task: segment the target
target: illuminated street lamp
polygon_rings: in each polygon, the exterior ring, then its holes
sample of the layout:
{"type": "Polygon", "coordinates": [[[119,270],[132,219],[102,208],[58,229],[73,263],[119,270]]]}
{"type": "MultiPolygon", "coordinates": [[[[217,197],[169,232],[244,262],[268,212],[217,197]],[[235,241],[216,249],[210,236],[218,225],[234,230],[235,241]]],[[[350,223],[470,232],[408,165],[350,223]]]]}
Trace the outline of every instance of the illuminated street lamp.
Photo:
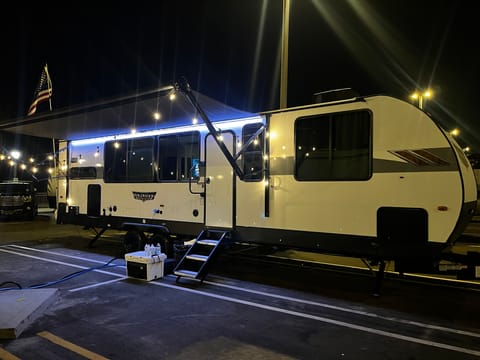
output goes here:
{"type": "Polygon", "coordinates": [[[21,156],[21,155],[20,151],[16,150],[12,150],[10,153],[11,157],[16,160],[18,160],[21,156]]]}
{"type": "Polygon", "coordinates": [[[421,109],[423,109],[424,105],[424,101],[426,101],[426,99],[431,98],[433,95],[431,90],[429,89],[426,90],[422,92],[419,92],[417,91],[410,96],[412,99],[417,100],[418,100],[418,107],[421,109]]]}
{"type": "Polygon", "coordinates": [[[12,158],[11,166],[13,166],[13,180],[18,180],[17,175],[17,160],[19,160],[21,156],[21,152],[17,150],[13,150],[9,153],[12,158]]]}

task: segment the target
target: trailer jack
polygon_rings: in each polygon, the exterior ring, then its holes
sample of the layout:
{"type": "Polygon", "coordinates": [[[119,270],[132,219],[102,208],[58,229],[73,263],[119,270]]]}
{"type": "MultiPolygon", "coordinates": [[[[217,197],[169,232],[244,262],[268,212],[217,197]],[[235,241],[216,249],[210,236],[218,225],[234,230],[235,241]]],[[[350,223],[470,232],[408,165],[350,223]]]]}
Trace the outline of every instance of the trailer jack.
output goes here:
{"type": "Polygon", "coordinates": [[[378,263],[379,268],[378,269],[376,273],[375,285],[374,290],[372,295],[379,298],[381,289],[385,275],[385,272],[386,264],[384,260],[379,260],[378,263]]]}

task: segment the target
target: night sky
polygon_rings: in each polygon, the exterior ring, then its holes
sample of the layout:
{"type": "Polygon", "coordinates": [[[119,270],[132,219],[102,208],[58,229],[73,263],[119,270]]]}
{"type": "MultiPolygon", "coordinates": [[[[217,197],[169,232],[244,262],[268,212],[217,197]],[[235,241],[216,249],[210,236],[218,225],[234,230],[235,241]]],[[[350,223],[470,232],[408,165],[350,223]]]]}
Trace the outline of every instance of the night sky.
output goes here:
{"type": "MultiPolygon", "coordinates": [[[[254,112],[273,109],[279,107],[280,54],[282,11],[282,0],[159,0],[146,2],[64,2],[60,5],[11,5],[14,9],[2,12],[0,24],[2,76],[0,108],[0,121],[25,116],[44,63],[48,63],[53,86],[53,107],[57,109],[162,86],[185,76],[193,88],[213,98],[243,110],[254,112]]],[[[288,94],[288,106],[294,106],[310,103],[314,92],[352,86],[362,95],[389,94],[408,100],[411,92],[419,88],[432,87],[435,98],[427,102],[425,108],[448,130],[458,127],[461,131],[460,144],[480,153],[480,123],[476,111],[480,61],[478,20],[475,1],[417,0],[291,0],[288,94]]],[[[39,106],[38,113],[47,110],[39,106]]]]}

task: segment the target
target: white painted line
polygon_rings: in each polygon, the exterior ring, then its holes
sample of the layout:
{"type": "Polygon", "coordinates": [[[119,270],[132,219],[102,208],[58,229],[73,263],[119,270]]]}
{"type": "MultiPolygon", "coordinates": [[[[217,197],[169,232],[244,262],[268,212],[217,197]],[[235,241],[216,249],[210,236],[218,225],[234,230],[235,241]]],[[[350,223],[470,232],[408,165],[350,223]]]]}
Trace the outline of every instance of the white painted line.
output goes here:
{"type": "MultiPolygon", "coordinates": [[[[124,275],[119,274],[97,269],[91,271],[93,271],[108,275],[119,277],[118,279],[111,280],[82,287],[68,290],[71,292],[74,292],[90,288],[108,284],[128,278],[124,275]]],[[[67,266],[83,269],[90,269],[90,267],[86,267],[72,264],[58,261],[34,256],[5,249],[0,248],[0,251],[36,259],[44,261],[51,262],[67,266]]],[[[88,261],[92,261],[91,259],[76,257],[76,256],[72,258],[88,261]]],[[[29,248],[25,247],[20,247],[28,250],[39,250],[37,249],[29,248]]],[[[39,249],[40,252],[45,253],[52,253],[54,252],[47,252],[39,249]]],[[[64,255],[62,254],[54,253],[55,255],[64,255]]],[[[72,256],[65,255],[64,256],[70,257],[72,256]]],[[[106,262],[99,262],[103,264],[106,262]]]]}
{"type": "Polygon", "coordinates": [[[86,286],[81,287],[73,289],[70,289],[69,292],[75,292],[83,290],[88,289],[95,287],[106,285],[123,280],[128,278],[129,277],[125,276],[124,277],[107,281],[93,284],[86,286]]]}
{"type": "MultiPolygon", "coordinates": [[[[239,291],[251,293],[264,296],[295,302],[316,306],[359,315],[371,317],[378,319],[426,328],[441,331],[474,337],[480,337],[480,333],[467,331],[424,323],[413,321],[392,317],[387,317],[372,313],[333,305],[286,296],[279,295],[235,286],[203,280],[205,281],[202,282],[215,286],[227,288],[239,291]]],[[[176,277],[173,275],[167,275],[171,277],[176,277]]]]}
{"type": "MultiPolygon", "coordinates": [[[[377,314],[326,304],[285,296],[233,286],[204,280],[204,282],[214,286],[228,288],[239,291],[251,293],[264,296],[317,306],[332,309],[338,311],[346,312],[369,317],[415,326],[462,335],[480,338],[480,333],[473,332],[439,326],[391,317],[385,317],[377,314]]],[[[81,260],[105,263],[87,258],[67,255],[55,252],[15,245],[6,245],[27,250],[37,251],[43,253],[58,255],[81,260]]],[[[69,291],[77,291],[98,285],[90,285],[86,287],[76,289],[72,289],[69,291]]],[[[122,276],[117,274],[108,272],[103,272],[103,273],[115,276],[122,276]]],[[[97,284],[99,285],[104,284],[109,284],[108,280],[107,282],[97,284]]],[[[176,277],[173,275],[166,275],[170,277],[176,277]]],[[[123,277],[117,280],[124,279],[128,277],[123,277]]],[[[62,263],[60,264],[71,265],[67,263],[62,263]]],[[[38,258],[43,260],[45,258],[38,258]]]]}
{"type": "MultiPolygon", "coordinates": [[[[44,258],[17,252],[5,249],[0,248],[0,252],[3,252],[12,254],[25,257],[31,258],[44,261],[63,265],[81,269],[89,269],[92,267],[87,267],[63,262],[44,258]]],[[[105,271],[97,269],[93,270],[91,270],[100,273],[114,276],[119,277],[124,277],[124,275],[105,271]]]]}
{"type": "Polygon", "coordinates": [[[367,327],[346,322],[308,314],[257,303],[233,298],[226,296],[213,294],[189,288],[184,288],[174,285],[158,282],[152,282],[151,284],[183,291],[214,298],[221,300],[232,302],[263,309],[318,321],[335,325],[382,336],[419,344],[463,353],[480,357],[480,351],[432,341],[394,333],[367,327]]]}
{"type": "MultiPolygon", "coordinates": [[[[213,294],[193,289],[185,288],[161,282],[150,282],[150,284],[205,296],[222,300],[286,314],[331,324],[356,330],[383,336],[400,340],[463,353],[480,357],[480,350],[466,348],[412,337],[355,324],[323,317],[280,308],[226,296],[213,294]]],[[[76,265],[15,252],[0,248],[0,251],[13,254],[78,268],[87,269],[89,268],[76,265]]],[[[125,279],[124,275],[98,270],[94,271],[114,276],[121,277],[121,279],[116,279],[99,284],[97,285],[106,284],[125,279]]],[[[282,298],[293,301],[304,301],[309,304],[308,300],[304,300],[274,295],[282,298]]],[[[378,317],[378,315],[359,311],[359,315],[363,313],[367,316],[371,316],[378,317]]],[[[98,284],[95,284],[73,290],[78,291],[84,288],[89,288],[98,284]]],[[[255,290],[247,290],[243,288],[237,288],[243,291],[251,292],[255,293],[255,290]]],[[[261,292],[256,292],[259,294],[273,296],[272,294],[261,292]]],[[[347,311],[350,309],[337,307],[341,310],[347,311]]],[[[464,335],[475,336],[479,334],[470,335],[467,331],[464,335]]],[[[207,282],[213,285],[220,286],[217,283],[207,282]]],[[[397,321],[402,319],[391,318],[397,321]]],[[[325,303],[318,306],[325,306],[325,303]]],[[[225,287],[230,287],[230,285],[225,285],[225,287]]],[[[463,334],[461,330],[458,334],[463,334]]],[[[333,306],[329,305],[333,308],[338,308],[333,306]]],[[[439,329],[444,329],[440,326],[439,329]]]]}
{"type": "Polygon", "coordinates": [[[102,264],[106,262],[83,257],[64,254],[53,251],[44,250],[33,248],[23,246],[15,245],[11,244],[13,245],[4,245],[0,247],[12,247],[26,250],[38,252],[42,253],[55,255],[70,258],[84,261],[88,261],[102,264]]]}

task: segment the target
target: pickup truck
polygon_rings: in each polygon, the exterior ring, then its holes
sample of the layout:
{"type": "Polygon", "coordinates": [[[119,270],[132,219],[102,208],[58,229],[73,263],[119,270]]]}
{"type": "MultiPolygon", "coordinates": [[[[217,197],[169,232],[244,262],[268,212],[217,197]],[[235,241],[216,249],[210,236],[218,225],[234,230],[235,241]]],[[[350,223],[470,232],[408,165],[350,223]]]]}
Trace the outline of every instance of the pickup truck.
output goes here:
{"type": "Polygon", "coordinates": [[[36,190],[33,183],[30,181],[12,180],[14,181],[4,181],[0,182],[0,217],[4,218],[17,217],[21,217],[32,221],[38,212],[38,207],[35,194],[36,190]]]}

